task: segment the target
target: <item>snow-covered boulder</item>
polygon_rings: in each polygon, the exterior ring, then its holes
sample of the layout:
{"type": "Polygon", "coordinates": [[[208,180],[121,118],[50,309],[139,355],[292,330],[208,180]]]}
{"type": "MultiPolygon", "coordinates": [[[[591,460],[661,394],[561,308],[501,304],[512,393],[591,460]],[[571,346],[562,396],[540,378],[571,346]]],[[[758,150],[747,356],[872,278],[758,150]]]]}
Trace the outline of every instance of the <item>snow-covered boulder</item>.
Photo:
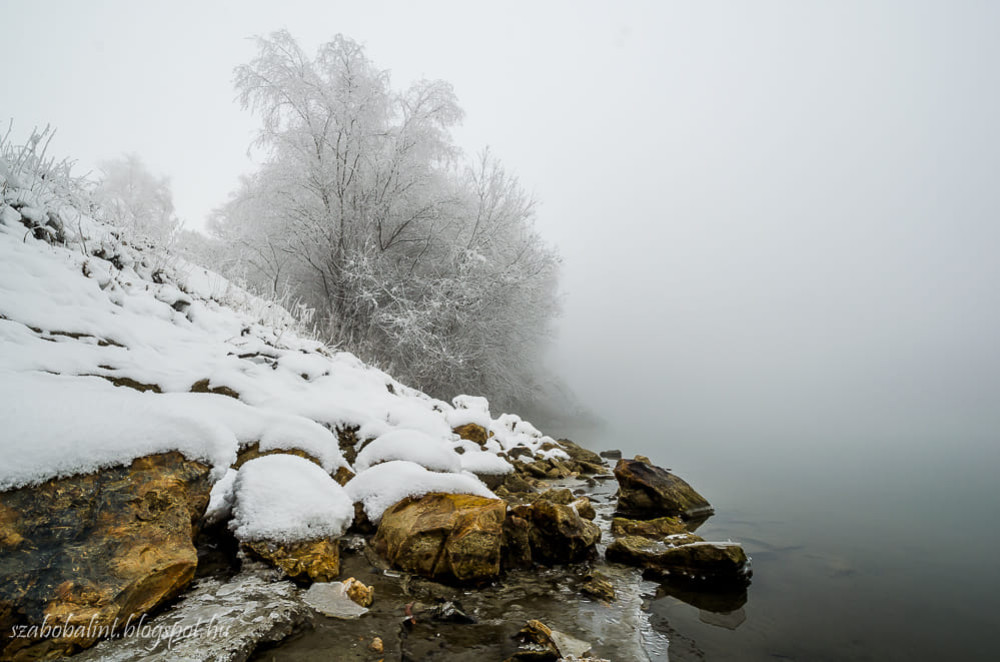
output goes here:
{"type": "Polygon", "coordinates": [[[244,548],[283,570],[288,577],[327,582],[339,575],[339,538],[346,530],[354,516],[353,505],[343,488],[321,468],[308,460],[292,455],[270,455],[250,460],[239,469],[233,484],[233,516],[229,526],[244,548]]]}
{"type": "Polygon", "coordinates": [[[347,483],[345,488],[352,501],[360,504],[371,523],[379,523],[385,510],[406,498],[420,496],[434,492],[473,495],[488,498],[496,498],[494,494],[474,476],[467,474],[441,473],[430,471],[419,465],[409,461],[395,460],[377,465],[361,472],[347,483]]]}
{"type": "Polygon", "coordinates": [[[500,574],[503,539],[503,526],[506,515],[506,504],[500,500],[464,494],[431,493],[418,498],[408,498],[388,509],[383,515],[376,535],[372,541],[372,547],[395,567],[439,581],[479,584],[495,579],[500,574]]]}

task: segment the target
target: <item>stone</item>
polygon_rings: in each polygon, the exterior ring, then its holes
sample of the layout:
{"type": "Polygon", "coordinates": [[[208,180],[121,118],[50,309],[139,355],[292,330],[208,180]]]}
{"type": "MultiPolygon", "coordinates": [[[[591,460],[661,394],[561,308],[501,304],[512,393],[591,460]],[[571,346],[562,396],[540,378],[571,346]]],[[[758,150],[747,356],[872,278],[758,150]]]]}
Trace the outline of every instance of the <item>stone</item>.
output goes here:
{"type": "Polygon", "coordinates": [[[580,497],[570,504],[582,518],[592,521],[596,519],[596,511],[589,498],[585,497],[580,497]]]}
{"type": "Polygon", "coordinates": [[[601,458],[598,454],[586,449],[567,439],[560,439],[557,443],[561,449],[565,451],[574,462],[583,462],[600,467],[603,471],[603,462],[601,458]]]}
{"type": "Polygon", "coordinates": [[[355,579],[353,576],[343,581],[345,586],[345,590],[348,597],[361,607],[369,607],[373,604],[374,596],[374,587],[367,586],[359,580],[355,579]]]}
{"type": "Polygon", "coordinates": [[[570,506],[558,504],[545,500],[539,500],[529,506],[518,506],[512,509],[513,514],[528,521],[531,526],[529,536],[532,557],[532,561],[550,565],[582,561],[592,554],[601,534],[599,527],[593,523],[583,518],[570,506]]]}
{"type": "Polygon", "coordinates": [[[98,638],[83,632],[60,638],[5,638],[15,625],[40,625],[45,621],[94,626],[90,631],[144,615],[179,594],[193,579],[197,564],[196,527],[207,507],[211,487],[210,468],[173,451],[140,458],[128,464],[88,474],[56,479],[0,494],[0,631],[6,636],[0,643],[0,658],[36,659],[71,654],[94,644],[98,638]]]}
{"type": "Polygon", "coordinates": [[[505,569],[518,568],[528,568],[532,566],[531,538],[530,539],[531,525],[528,520],[512,513],[508,513],[503,526],[502,564],[505,569]]]}
{"type": "Polygon", "coordinates": [[[378,654],[382,654],[384,651],[384,645],[382,639],[379,637],[374,637],[368,647],[371,652],[378,654]]]}
{"type": "Polygon", "coordinates": [[[612,534],[617,537],[630,536],[639,536],[651,539],[662,540],[670,538],[676,544],[682,544],[686,542],[700,542],[701,538],[690,533],[684,522],[677,518],[671,517],[663,517],[650,520],[631,520],[615,516],[612,521],[611,528],[612,534]]]}
{"type": "Polygon", "coordinates": [[[304,582],[329,582],[339,576],[340,568],[339,541],[322,538],[317,540],[286,544],[266,540],[245,542],[241,545],[255,556],[278,568],[289,578],[304,582]]]}
{"type": "Polygon", "coordinates": [[[520,630],[517,636],[531,647],[529,650],[520,651],[508,659],[515,660],[539,660],[578,659],[590,652],[591,644],[550,628],[540,621],[534,619],[528,621],[524,627],[520,630]]]}
{"type": "Polygon", "coordinates": [[[608,577],[597,571],[592,571],[586,575],[585,581],[580,588],[581,592],[598,600],[604,602],[614,602],[616,598],[615,590],[608,577]]]}
{"type": "Polygon", "coordinates": [[[574,496],[571,490],[567,488],[550,488],[538,494],[534,501],[538,501],[543,500],[562,505],[568,505],[574,501],[574,496]]]}
{"type": "Polygon", "coordinates": [[[506,505],[502,500],[462,494],[431,493],[418,498],[409,497],[389,508],[383,515],[372,544],[374,550],[396,568],[438,581],[480,585],[499,576],[504,536],[503,527],[506,516],[506,505]]]}
{"type": "Polygon", "coordinates": [[[453,433],[458,435],[461,439],[472,441],[484,446],[489,439],[489,435],[487,431],[483,426],[473,423],[469,423],[453,429],[453,433]]]}
{"type": "Polygon", "coordinates": [[[232,467],[234,469],[238,469],[244,464],[250,460],[269,455],[282,454],[292,455],[306,459],[322,467],[321,462],[303,450],[292,448],[285,449],[281,448],[262,451],[259,448],[259,442],[254,442],[243,447],[238,451],[236,460],[232,467]]]}
{"type": "Polygon", "coordinates": [[[654,574],[698,581],[725,583],[745,583],[750,579],[751,571],[746,554],[738,543],[723,542],[699,542],[677,545],[637,536],[625,536],[615,540],[607,549],[605,555],[607,560],[641,568],[654,574]]]}
{"type": "Polygon", "coordinates": [[[599,453],[600,457],[607,459],[616,460],[616,461],[622,458],[622,454],[621,450],[613,449],[608,450],[604,450],[599,453]]]}
{"type": "Polygon", "coordinates": [[[680,516],[684,518],[698,518],[713,513],[712,508],[708,501],[683,480],[663,469],[642,461],[622,459],[618,461],[613,472],[619,483],[618,511],[629,517],[639,519],[649,519],[665,516],[680,516]]]}

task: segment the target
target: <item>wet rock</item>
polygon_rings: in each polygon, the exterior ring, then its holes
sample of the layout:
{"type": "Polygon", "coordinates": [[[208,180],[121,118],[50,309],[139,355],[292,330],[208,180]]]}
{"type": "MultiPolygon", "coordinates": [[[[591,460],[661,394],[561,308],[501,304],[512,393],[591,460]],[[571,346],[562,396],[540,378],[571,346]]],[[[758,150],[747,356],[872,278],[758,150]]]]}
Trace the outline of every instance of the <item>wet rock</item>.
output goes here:
{"type": "Polygon", "coordinates": [[[638,567],[657,575],[684,578],[701,581],[724,583],[746,583],[751,573],[747,556],[739,543],[699,542],[676,545],[637,536],[626,536],[616,539],[607,549],[605,555],[608,560],[638,567]]]}
{"type": "Polygon", "coordinates": [[[622,451],[615,449],[611,450],[604,450],[599,453],[600,457],[613,460],[618,460],[622,458],[622,451]]]}
{"type": "Polygon", "coordinates": [[[658,540],[671,539],[675,545],[690,542],[700,542],[701,538],[690,533],[684,522],[677,518],[671,517],[663,517],[650,520],[632,520],[620,517],[616,517],[612,520],[611,529],[612,534],[617,537],[630,536],[638,536],[658,540]]]}
{"type": "Polygon", "coordinates": [[[582,518],[592,521],[596,518],[596,512],[589,498],[585,497],[582,497],[577,499],[570,504],[582,518]]]}
{"type": "Polygon", "coordinates": [[[571,490],[567,488],[550,488],[538,494],[533,501],[547,501],[561,505],[569,505],[575,498],[571,490]]]}
{"type": "Polygon", "coordinates": [[[598,454],[583,448],[570,440],[566,439],[557,440],[559,445],[574,461],[581,462],[586,462],[598,465],[603,465],[602,460],[598,454]]]}
{"type": "Polygon", "coordinates": [[[531,537],[530,539],[531,525],[528,520],[512,513],[508,513],[503,526],[502,564],[505,569],[518,568],[527,568],[532,566],[531,537]]]}
{"type": "Polygon", "coordinates": [[[533,493],[537,491],[534,486],[517,473],[511,473],[506,475],[502,486],[512,493],[533,493]]]}
{"type": "Polygon", "coordinates": [[[608,577],[597,571],[592,571],[585,577],[585,581],[580,588],[581,592],[603,602],[614,602],[616,598],[615,589],[608,577]]]}
{"type": "Polygon", "coordinates": [[[550,628],[538,620],[529,620],[517,635],[527,646],[527,650],[520,651],[508,659],[521,661],[526,660],[556,660],[566,658],[579,658],[587,654],[592,647],[589,643],[550,628]]]}
{"type": "Polygon", "coordinates": [[[506,504],[501,500],[461,494],[432,493],[419,498],[407,498],[393,506],[384,513],[372,543],[373,549],[394,567],[439,581],[467,583],[484,583],[499,576],[503,536],[503,524],[506,517],[506,504]]]}
{"type": "Polygon", "coordinates": [[[663,469],[642,461],[622,459],[618,462],[613,472],[619,483],[618,511],[627,516],[642,519],[678,515],[685,518],[697,518],[713,512],[709,502],[699,494],[685,481],[663,469]]]}
{"type": "Polygon", "coordinates": [[[540,500],[529,506],[518,506],[513,509],[513,514],[528,521],[531,526],[529,537],[533,561],[546,564],[569,563],[583,560],[592,554],[594,547],[601,537],[600,529],[593,523],[583,518],[570,506],[558,504],[545,500],[540,500]]]}
{"type": "Polygon", "coordinates": [[[287,576],[298,581],[329,582],[339,576],[340,566],[339,544],[337,540],[321,539],[317,540],[286,544],[267,540],[243,542],[242,546],[255,556],[278,568],[287,576]]]}
{"type": "Polygon", "coordinates": [[[98,636],[83,632],[54,639],[8,638],[14,626],[54,622],[101,627],[139,617],[179,594],[192,580],[196,571],[195,525],[207,508],[211,486],[208,467],[174,452],[143,457],[129,464],[86,475],[51,480],[42,484],[9,491],[0,495],[0,628],[0,658],[15,657],[30,659],[67,655],[94,644],[98,636]]]}
{"type": "Polygon", "coordinates": [[[458,435],[461,439],[472,441],[483,446],[488,441],[489,435],[487,431],[483,426],[474,423],[470,423],[465,425],[460,426],[453,429],[453,433],[458,435]]]}
{"type": "Polygon", "coordinates": [[[362,607],[369,607],[373,604],[374,598],[374,588],[366,585],[352,576],[343,582],[345,586],[346,594],[357,604],[362,607]]]}
{"type": "Polygon", "coordinates": [[[382,639],[379,637],[374,637],[368,648],[372,652],[378,654],[382,654],[384,651],[384,645],[382,639]]]}

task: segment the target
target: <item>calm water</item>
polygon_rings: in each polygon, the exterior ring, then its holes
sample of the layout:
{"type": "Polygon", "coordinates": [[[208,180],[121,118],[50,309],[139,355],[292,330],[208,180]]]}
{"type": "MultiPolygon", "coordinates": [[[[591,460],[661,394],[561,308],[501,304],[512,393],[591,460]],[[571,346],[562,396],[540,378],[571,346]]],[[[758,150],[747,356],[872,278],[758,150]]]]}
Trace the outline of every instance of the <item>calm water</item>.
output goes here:
{"type": "Polygon", "coordinates": [[[996,472],[1000,467],[1000,443],[965,444],[952,440],[935,445],[854,443],[772,446],[769,450],[737,440],[716,444],[656,443],[593,429],[575,432],[575,440],[594,449],[620,448],[627,454],[642,453],[688,480],[714,504],[717,514],[697,531],[706,538],[741,540],[753,560],[754,576],[743,611],[721,617],[670,596],[657,597],[650,605],[652,623],[671,637],[670,660],[911,660],[1000,659],[1000,561],[1000,499],[996,491],[996,472]]]}

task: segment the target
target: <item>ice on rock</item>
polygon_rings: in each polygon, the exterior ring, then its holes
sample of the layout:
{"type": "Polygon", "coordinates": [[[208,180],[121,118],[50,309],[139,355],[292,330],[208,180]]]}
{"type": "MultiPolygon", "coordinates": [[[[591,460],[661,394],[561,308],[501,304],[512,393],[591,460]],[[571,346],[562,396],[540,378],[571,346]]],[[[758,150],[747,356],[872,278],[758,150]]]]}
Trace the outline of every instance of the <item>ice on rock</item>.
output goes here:
{"type": "Polygon", "coordinates": [[[353,504],[344,489],[321,468],[309,460],[291,455],[277,454],[257,458],[246,462],[239,470],[234,480],[232,519],[229,526],[241,541],[269,540],[287,544],[323,538],[336,538],[342,535],[353,520],[354,514],[353,504]]]}
{"type": "Polygon", "coordinates": [[[344,619],[355,619],[368,612],[367,608],[360,606],[351,599],[346,592],[347,586],[345,582],[332,582],[326,583],[318,582],[311,585],[309,589],[302,596],[304,601],[315,610],[328,616],[344,619]]]}

